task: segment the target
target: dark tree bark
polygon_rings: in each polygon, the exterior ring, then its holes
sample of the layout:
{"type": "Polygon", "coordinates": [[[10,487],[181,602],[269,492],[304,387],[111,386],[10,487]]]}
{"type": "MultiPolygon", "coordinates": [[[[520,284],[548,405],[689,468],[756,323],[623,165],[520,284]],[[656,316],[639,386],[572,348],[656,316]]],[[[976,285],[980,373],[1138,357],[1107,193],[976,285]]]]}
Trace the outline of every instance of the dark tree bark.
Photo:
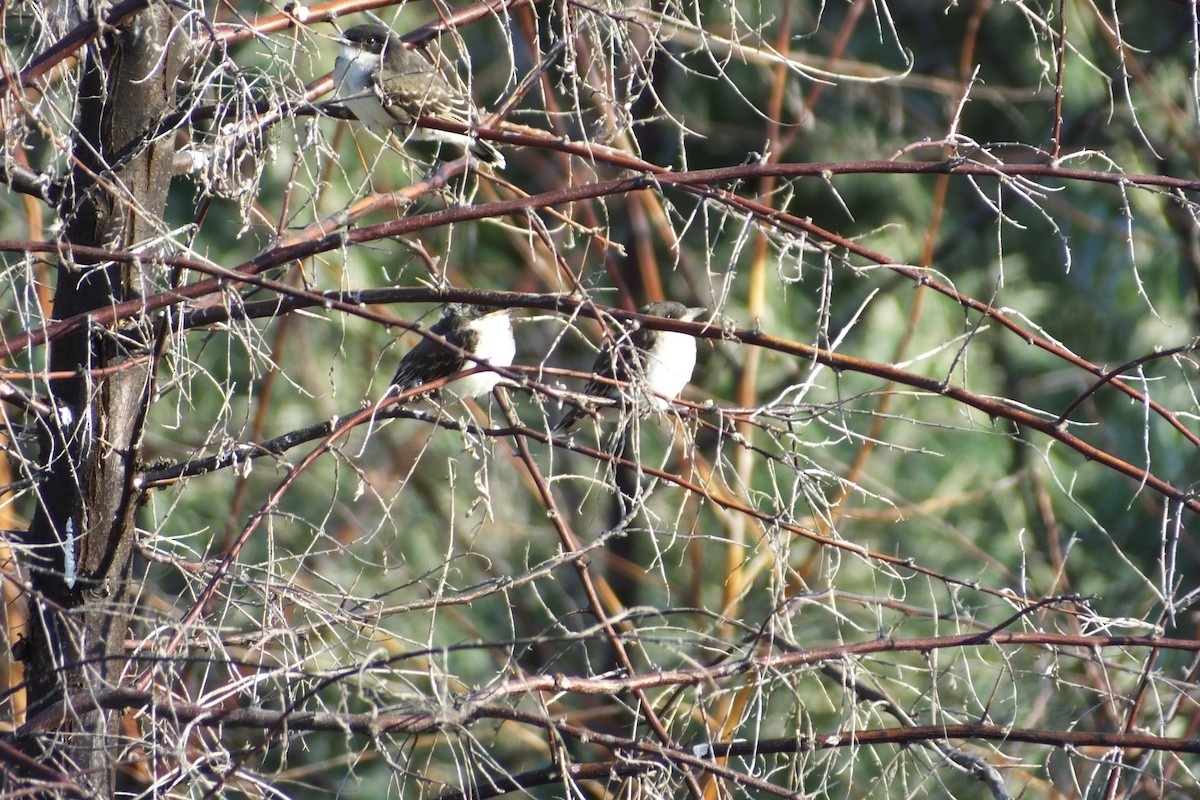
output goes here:
{"type": "MultiPolygon", "coordinates": [[[[116,686],[125,665],[124,648],[131,612],[129,589],[138,494],[133,485],[153,376],[147,359],[134,360],[148,348],[150,321],[146,319],[108,329],[94,328],[52,344],[48,367],[76,375],[55,380],[51,386],[59,411],[57,420],[47,420],[41,430],[41,490],[29,537],[43,559],[30,574],[34,589],[25,657],[30,716],[72,695],[116,686]]],[[[86,49],[78,93],[78,117],[73,149],[75,167],[59,210],[69,243],[125,249],[150,246],[161,233],[174,149],[174,134],[154,136],[162,120],[172,109],[186,38],[171,30],[177,23],[167,6],[155,4],[116,28],[109,28],[86,49]]],[[[25,743],[29,755],[52,758],[53,765],[99,796],[111,796],[116,784],[115,718],[99,710],[68,718],[54,739],[25,743]]],[[[54,315],[60,319],[142,296],[148,266],[107,262],[87,263],[65,259],[58,265],[54,315]]]]}

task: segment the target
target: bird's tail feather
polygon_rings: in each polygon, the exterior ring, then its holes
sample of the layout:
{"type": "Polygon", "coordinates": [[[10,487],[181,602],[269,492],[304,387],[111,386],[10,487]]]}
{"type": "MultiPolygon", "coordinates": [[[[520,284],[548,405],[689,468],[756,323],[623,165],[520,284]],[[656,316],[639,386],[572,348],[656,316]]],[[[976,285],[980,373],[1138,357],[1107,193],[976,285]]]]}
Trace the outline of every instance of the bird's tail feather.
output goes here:
{"type": "Polygon", "coordinates": [[[490,164],[498,169],[502,169],[506,166],[506,162],[502,154],[489,142],[481,139],[473,138],[470,143],[469,148],[472,155],[484,162],[490,164]]]}

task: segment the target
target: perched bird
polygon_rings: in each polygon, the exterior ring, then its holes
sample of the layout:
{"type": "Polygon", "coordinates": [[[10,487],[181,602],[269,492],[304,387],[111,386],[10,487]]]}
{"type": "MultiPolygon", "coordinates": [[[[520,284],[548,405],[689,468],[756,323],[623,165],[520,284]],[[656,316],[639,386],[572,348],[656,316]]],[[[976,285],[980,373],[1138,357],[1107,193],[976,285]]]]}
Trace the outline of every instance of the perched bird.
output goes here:
{"type": "Polygon", "coordinates": [[[406,136],[449,143],[467,150],[479,159],[502,169],[505,164],[504,158],[490,143],[465,134],[415,127],[416,119],[423,116],[469,125],[478,114],[467,93],[452,85],[439,68],[421,53],[409,50],[385,25],[369,23],[350,28],[340,37],[341,48],[334,65],[335,99],[351,111],[361,122],[378,131],[397,130],[406,136]]]}
{"type": "MultiPolygon", "coordinates": [[[[402,359],[390,384],[402,392],[441,378],[472,369],[478,365],[463,353],[497,367],[511,366],[515,355],[515,342],[508,309],[495,309],[480,305],[446,304],[441,319],[429,330],[462,351],[451,349],[430,338],[423,338],[402,359]]],[[[490,391],[503,378],[494,371],[482,371],[451,382],[441,390],[454,399],[477,397],[490,391]]]]}
{"type": "MultiPolygon", "coordinates": [[[[655,330],[644,327],[623,331],[616,340],[603,347],[592,368],[593,377],[585,387],[583,394],[592,398],[617,401],[618,405],[627,410],[631,404],[639,415],[669,409],[671,400],[677,397],[691,378],[696,363],[696,343],[693,337],[683,333],[655,330]],[[613,381],[630,385],[626,389],[613,381]]],[[[707,310],[701,307],[687,307],[676,301],[650,303],[638,310],[640,314],[682,321],[693,321],[707,310]]],[[[567,431],[588,413],[582,407],[572,405],[552,428],[553,433],[567,431]]]]}

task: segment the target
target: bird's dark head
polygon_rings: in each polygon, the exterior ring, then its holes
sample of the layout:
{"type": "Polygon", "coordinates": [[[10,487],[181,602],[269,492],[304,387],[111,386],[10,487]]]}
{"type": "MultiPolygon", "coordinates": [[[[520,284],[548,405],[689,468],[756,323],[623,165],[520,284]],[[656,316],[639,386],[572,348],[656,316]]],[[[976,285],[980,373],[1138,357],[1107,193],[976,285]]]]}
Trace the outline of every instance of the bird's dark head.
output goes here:
{"type": "Polygon", "coordinates": [[[444,315],[456,318],[465,322],[469,322],[491,316],[507,315],[511,309],[505,308],[497,308],[480,304],[450,303],[445,306],[444,315]]]}
{"type": "Polygon", "coordinates": [[[351,47],[373,55],[381,55],[388,46],[402,46],[395,38],[389,28],[381,24],[373,23],[366,23],[348,29],[342,35],[342,41],[345,46],[351,47]]]}
{"type": "Polygon", "coordinates": [[[708,310],[703,307],[686,307],[682,303],[671,301],[649,303],[638,310],[640,314],[684,321],[694,321],[708,310]]]}

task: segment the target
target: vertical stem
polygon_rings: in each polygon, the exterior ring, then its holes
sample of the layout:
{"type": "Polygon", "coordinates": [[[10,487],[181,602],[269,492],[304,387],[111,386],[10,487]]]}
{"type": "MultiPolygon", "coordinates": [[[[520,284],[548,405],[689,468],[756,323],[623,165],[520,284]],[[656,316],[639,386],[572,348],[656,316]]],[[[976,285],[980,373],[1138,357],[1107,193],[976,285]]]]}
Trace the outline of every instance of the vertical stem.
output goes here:
{"type": "MultiPolygon", "coordinates": [[[[132,360],[148,348],[149,319],[106,329],[90,329],[56,341],[50,349],[49,369],[76,373],[49,384],[59,412],[40,429],[40,467],[44,475],[28,539],[42,560],[31,569],[30,634],[24,651],[31,713],[76,695],[116,686],[124,667],[124,646],[132,610],[129,589],[138,494],[132,485],[154,378],[147,358],[132,360]]],[[[170,35],[176,20],[166,6],[155,5],[100,36],[85,52],[77,99],[78,116],[72,144],[74,169],[59,212],[68,242],[110,248],[147,248],[163,233],[162,218],[171,177],[174,135],[153,136],[164,117],[172,110],[186,37],[170,35]]],[[[130,263],[64,261],[59,264],[53,316],[62,318],[138,298],[154,281],[142,272],[154,267],[130,263]]],[[[112,796],[116,785],[115,718],[99,710],[70,716],[56,737],[52,760],[99,796],[112,796]]],[[[22,742],[27,751],[45,757],[46,744],[22,742]]]]}

